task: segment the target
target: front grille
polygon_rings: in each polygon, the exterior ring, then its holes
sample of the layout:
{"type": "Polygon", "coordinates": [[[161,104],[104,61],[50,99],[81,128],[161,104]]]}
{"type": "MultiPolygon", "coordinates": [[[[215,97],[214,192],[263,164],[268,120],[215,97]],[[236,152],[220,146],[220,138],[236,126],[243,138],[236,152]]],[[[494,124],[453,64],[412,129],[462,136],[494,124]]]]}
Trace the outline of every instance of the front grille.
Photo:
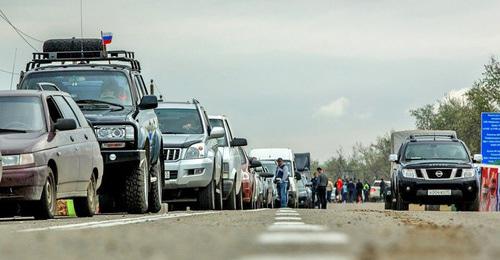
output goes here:
{"type": "Polygon", "coordinates": [[[427,169],[427,175],[429,179],[448,179],[450,178],[452,173],[452,169],[427,169]],[[440,174],[437,173],[440,172],[440,174]]]}
{"type": "Polygon", "coordinates": [[[166,162],[167,161],[176,161],[180,159],[181,153],[181,149],[179,148],[172,148],[168,149],[164,149],[164,154],[166,162]]]}

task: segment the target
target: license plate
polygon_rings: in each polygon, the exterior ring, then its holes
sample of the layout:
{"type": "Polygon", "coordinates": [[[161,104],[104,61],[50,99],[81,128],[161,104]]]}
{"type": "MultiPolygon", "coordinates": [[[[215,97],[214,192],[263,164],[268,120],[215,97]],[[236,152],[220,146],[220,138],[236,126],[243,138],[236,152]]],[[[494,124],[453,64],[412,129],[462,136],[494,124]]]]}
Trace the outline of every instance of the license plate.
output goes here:
{"type": "Polygon", "coordinates": [[[164,175],[165,179],[170,179],[170,171],[165,171],[165,175],[164,173],[165,177],[164,175]]]}
{"type": "Polygon", "coordinates": [[[428,195],[431,196],[450,196],[451,194],[451,190],[428,190],[428,195]]]}

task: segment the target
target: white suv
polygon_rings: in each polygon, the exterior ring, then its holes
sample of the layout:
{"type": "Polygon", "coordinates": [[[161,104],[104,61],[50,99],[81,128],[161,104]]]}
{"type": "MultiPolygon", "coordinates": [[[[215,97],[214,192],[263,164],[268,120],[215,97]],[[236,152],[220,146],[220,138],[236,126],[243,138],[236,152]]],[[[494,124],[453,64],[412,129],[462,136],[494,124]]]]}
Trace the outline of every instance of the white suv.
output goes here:
{"type": "Polygon", "coordinates": [[[160,103],[156,111],[163,137],[163,154],[165,158],[164,169],[165,174],[164,197],[171,208],[177,202],[198,202],[199,208],[205,210],[222,209],[222,155],[218,149],[218,138],[224,137],[224,129],[220,127],[211,127],[205,109],[194,99],[193,102],[170,102],[160,103]]]}
{"type": "Polygon", "coordinates": [[[240,150],[240,147],[248,145],[246,139],[240,138],[234,138],[228,119],[224,116],[209,116],[210,124],[214,127],[222,127],[224,130],[224,136],[217,138],[219,150],[223,156],[223,197],[225,201],[225,208],[230,210],[241,209],[243,208],[242,181],[242,165],[246,164],[247,159],[240,150]]]}

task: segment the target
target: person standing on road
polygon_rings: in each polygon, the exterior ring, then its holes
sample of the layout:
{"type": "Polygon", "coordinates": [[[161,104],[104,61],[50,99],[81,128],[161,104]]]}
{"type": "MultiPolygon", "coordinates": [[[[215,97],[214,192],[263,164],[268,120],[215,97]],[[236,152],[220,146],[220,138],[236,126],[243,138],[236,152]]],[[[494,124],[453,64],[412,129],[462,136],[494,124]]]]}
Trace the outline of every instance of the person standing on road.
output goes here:
{"type": "Polygon", "coordinates": [[[380,189],[380,198],[383,202],[384,200],[385,202],[386,184],[383,178],[381,178],[380,189]]]}
{"type": "Polygon", "coordinates": [[[313,206],[315,209],[318,203],[317,192],[318,183],[319,179],[319,172],[321,168],[317,168],[317,170],[314,174],[312,179],[311,180],[312,185],[311,188],[312,194],[313,206]]]}
{"type": "Polygon", "coordinates": [[[328,183],[328,178],[324,172],[320,167],[318,170],[319,174],[318,179],[318,182],[317,195],[319,199],[320,209],[327,209],[326,191],[328,183]]]}
{"type": "Polygon", "coordinates": [[[363,187],[364,195],[364,201],[367,202],[369,201],[369,195],[371,187],[368,183],[369,182],[365,180],[365,183],[363,187]]]}
{"type": "Polygon", "coordinates": [[[356,186],[357,198],[356,199],[357,203],[362,203],[363,201],[363,184],[359,178],[357,184],[356,182],[356,186]]]}
{"type": "Polygon", "coordinates": [[[330,203],[332,202],[331,198],[333,190],[334,185],[332,181],[330,180],[332,179],[328,179],[328,183],[326,189],[326,194],[327,192],[326,198],[329,204],[330,203]]]}
{"type": "Polygon", "coordinates": [[[336,182],[336,191],[338,198],[337,196],[337,201],[339,202],[343,201],[343,182],[341,178],[339,177],[337,181],[336,182]]]}
{"type": "Polygon", "coordinates": [[[282,208],[287,207],[288,201],[288,185],[289,171],[288,167],[284,163],[282,158],[278,158],[277,162],[278,166],[276,170],[276,179],[279,180],[280,197],[281,205],[282,208]]]}
{"type": "Polygon", "coordinates": [[[354,199],[355,187],[354,181],[353,183],[352,179],[349,179],[349,181],[347,187],[348,189],[349,203],[353,203],[354,199]]]}
{"type": "Polygon", "coordinates": [[[342,201],[343,203],[347,203],[348,201],[348,185],[347,180],[345,180],[343,181],[342,190],[342,201]]]}

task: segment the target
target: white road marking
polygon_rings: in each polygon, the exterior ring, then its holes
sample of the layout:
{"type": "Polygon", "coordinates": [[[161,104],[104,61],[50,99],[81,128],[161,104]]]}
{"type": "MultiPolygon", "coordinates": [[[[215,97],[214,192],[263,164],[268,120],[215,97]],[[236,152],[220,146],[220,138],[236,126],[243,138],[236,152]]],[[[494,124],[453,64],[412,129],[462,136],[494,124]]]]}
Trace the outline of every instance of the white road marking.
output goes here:
{"type": "Polygon", "coordinates": [[[315,225],[303,224],[305,225],[272,225],[268,227],[268,230],[271,231],[323,231],[327,230],[327,228],[323,226],[315,225]]]}
{"type": "Polygon", "coordinates": [[[74,224],[70,224],[58,226],[53,226],[41,228],[35,228],[20,230],[17,232],[32,232],[50,230],[70,230],[87,229],[108,227],[140,223],[149,222],[165,219],[184,217],[213,214],[220,213],[217,211],[210,212],[188,213],[174,213],[140,217],[132,218],[119,219],[99,221],[90,222],[74,224]]]}
{"type": "Polygon", "coordinates": [[[301,214],[294,212],[278,212],[277,211],[276,216],[298,216],[301,214]]]}
{"type": "Polygon", "coordinates": [[[304,222],[276,222],[272,225],[304,225],[304,222]]]}
{"type": "Polygon", "coordinates": [[[302,245],[307,244],[325,244],[329,245],[338,244],[347,244],[349,240],[346,234],[334,232],[322,233],[302,233],[298,232],[294,233],[288,232],[276,232],[274,233],[265,233],[261,235],[258,239],[259,243],[268,245],[273,244],[298,244],[302,245]]]}
{"type": "Polygon", "coordinates": [[[299,217],[298,217],[275,217],[275,220],[278,221],[299,221],[303,219],[299,217]]]}
{"type": "Polygon", "coordinates": [[[269,210],[268,208],[261,208],[257,209],[245,210],[245,212],[257,212],[269,210]]]}
{"type": "Polygon", "coordinates": [[[241,260],[305,260],[303,259],[312,260],[348,260],[352,259],[352,258],[344,256],[332,254],[324,255],[316,254],[318,255],[311,254],[293,255],[289,255],[283,254],[277,255],[268,254],[270,255],[259,255],[249,256],[241,258],[241,260]]]}

